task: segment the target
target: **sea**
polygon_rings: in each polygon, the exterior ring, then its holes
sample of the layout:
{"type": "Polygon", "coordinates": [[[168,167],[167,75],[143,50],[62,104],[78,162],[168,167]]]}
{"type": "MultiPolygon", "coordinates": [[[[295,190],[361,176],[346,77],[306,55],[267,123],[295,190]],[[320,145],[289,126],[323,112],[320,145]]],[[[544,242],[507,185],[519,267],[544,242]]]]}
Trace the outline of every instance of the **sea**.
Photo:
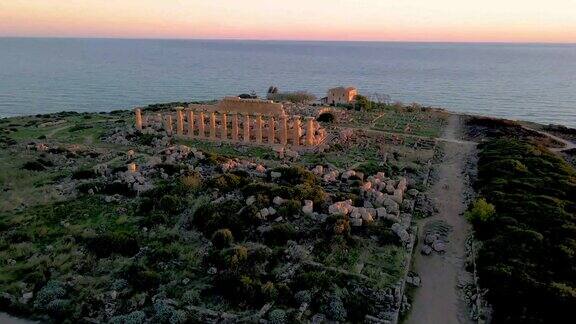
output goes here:
{"type": "Polygon", "coordinates": [[[363,95],[386,94],[396,101],[443,108],[452,111],[576,127],[576,44],[438,43],[370,42],[241,41],[233,40],[160,40],[0,38],[0,117],[50,113],[62,111],[94,112],[124,109],[162,102],[210,100],[229,95],[254,92],[264,96],[269,86],[276,86],[282,91],[306,90],[320,97],[324,97],[328,88],[339,86],[356,86],[363,95]]]}

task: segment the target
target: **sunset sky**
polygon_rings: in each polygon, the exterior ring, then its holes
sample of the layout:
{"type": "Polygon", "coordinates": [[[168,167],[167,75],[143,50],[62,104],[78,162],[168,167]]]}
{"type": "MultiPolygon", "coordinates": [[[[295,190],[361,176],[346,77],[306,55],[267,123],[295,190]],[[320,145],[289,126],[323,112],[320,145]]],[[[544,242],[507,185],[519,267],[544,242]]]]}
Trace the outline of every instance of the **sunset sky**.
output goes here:
{"type": "Polygon", "coordinates": [[[576,0],[485,0],[481,1],[465,0],[294,0],[284,1],[262,0],[0,0],[0,36],[150,38],[251,39],[308,40],[439,41],[488,41],[576,43],[576,0]]]}

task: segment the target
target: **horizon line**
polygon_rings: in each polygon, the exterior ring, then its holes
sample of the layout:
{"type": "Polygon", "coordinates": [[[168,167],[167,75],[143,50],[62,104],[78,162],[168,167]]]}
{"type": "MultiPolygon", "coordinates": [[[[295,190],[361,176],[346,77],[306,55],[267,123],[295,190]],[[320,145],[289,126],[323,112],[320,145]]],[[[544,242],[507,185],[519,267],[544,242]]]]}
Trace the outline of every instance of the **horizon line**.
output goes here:
{"type": "Polygon", "coordinates": [[[429,40],[344,40],[322,39],[268,39],[236,38],[232,37],[228,38],[204,38],[164,37],[125,37],[103,36],[20,36],[0,35],[0,39],[84,39],[107,40],[155,40],[160,41],[164,40],[169,41],[233,41],[256,42],[303,42],[348,43],[418,43],[441,44],[500,44],[523,45],[576,45],[576,42],[558,42],[536,41],[465,41],[429,40]]]}

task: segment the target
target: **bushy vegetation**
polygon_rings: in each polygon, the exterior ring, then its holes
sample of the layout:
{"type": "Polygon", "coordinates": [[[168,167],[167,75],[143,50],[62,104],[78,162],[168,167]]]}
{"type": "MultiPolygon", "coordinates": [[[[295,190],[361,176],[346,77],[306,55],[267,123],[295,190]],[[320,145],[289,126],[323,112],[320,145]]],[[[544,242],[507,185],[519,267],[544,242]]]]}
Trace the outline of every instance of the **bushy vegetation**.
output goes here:
{"type": "Polygon", "coordinates": [[[545,149],[526,142],[506,138],[492,140],[480,145],[479,162],[478,191],[486,200],[481,199],[475,202],[467,215],[474,225],[477,237],[483,242],[477,260],[481,285],[488,289],[488,300],[494,305],[494,322],[535,323],[560,323],[571,317],[576,303],[576,239],[576,171],[560,158],[545,149]]]}
{"type": "Polygon", "coordinates": [[[271,86],[267,94],[267,99],[276,101],[280,102],[303,103],[308,103],[312,102],[317,99],[315,95],[305,91],[285,92],[279,92],[277,88],[271,86]]]}
{"type": "Polygon", "coordinates": [[[479,226],[482,224],[492,221],[495,214],[495,209],[494,205],[490,204],[483,198],[478,198],[472,205],[469,211],[466,212],[465,215],[468,221],[479,226]]]}

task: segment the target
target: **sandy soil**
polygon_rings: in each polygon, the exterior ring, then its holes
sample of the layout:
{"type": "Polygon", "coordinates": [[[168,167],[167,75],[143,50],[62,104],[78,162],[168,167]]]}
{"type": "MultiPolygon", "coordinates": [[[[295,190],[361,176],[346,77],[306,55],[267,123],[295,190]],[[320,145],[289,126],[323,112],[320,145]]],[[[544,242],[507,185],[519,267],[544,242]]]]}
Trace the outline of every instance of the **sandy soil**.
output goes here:
{"type": "Polygon", "coordinates": [[[461,124],[459,115],[451,115],[449,122],[445,130],[444,139],[445,154],[443,162],[439,167],[439,179],[430,190],[431,197],[436,201],[439,213],[432,217],[420,221],[419,225],[420,231],[420,242],[415,253],[414,270],[420,275],[422,282],[421,287],[416,290],[412,306],[412,310],[405,323],[428,324],[473,323],[469,318],[466,305],[460,296],[460,292],[457,286],[460,278],[468,276],[464,270],[465,248],[465,239],[470,227],[462,215],[466,208],[463,194],[467,188],[463,176],[466,158],[475,148],[473,143],[459,141],[458,136],[460,132],[461,124]],[[452,227],[446,253],[441,255],[433,253],[429,256],[420,255],[420,250],[423,240],[422,231],[426,222],[442,219],[452,227]]]}

